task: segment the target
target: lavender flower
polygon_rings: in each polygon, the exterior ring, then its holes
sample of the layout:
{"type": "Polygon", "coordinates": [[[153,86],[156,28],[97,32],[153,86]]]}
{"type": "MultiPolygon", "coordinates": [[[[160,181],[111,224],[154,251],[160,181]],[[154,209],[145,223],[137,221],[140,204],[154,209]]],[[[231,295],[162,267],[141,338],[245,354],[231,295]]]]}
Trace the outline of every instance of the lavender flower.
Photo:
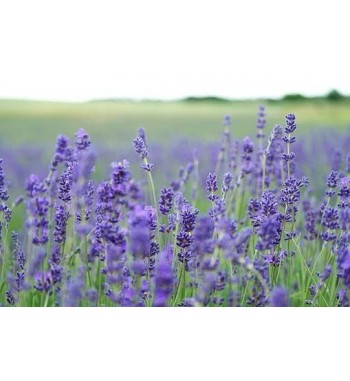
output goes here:
{"type": "Polygon", "coordinates": [[[135,152],[139,154],[141,159],[147,158],[148,154],[147,148],[145,142],[141,136],[137,137],[133,140],[135,152]]]}
{"type": "Polygon", "coordinates": [[[49,292],[52,287],[52,280],[51,273],[49,272],[40,272],[36,273],[34,278],[36,283],[34,286],[35,289],[41,292],[49,292]]]}
{"type": "Polygon", "coordinates": [[[317,236],[316,223],[317,225],[317,213],[314,209],[310,209],[306,212],[305,225],[305,231],[304,238],[307,240],[314,240],[317,236]]]}
{"type": "Polygon", "coordinates": [[[68,281],[66,291],[64,302],[64,306],[69,307],[75,307],[79,306],[80,303],[84,296],[84,287],[85,269],[82,265],[78,270],[78,272],[75,278],[72,278],[68,281]]]}
{"type": "Polygon", "coordinates": [[[288,134],[292,134],[296,129],[297,127],[295,121],[295,115],[291,113],[286,115],[286,121],[285,132],[288,136],[288,134]]]}
{"type": "Polygon", "coordinates": [[[66,239],[66,227],[69,216],[69,213],[64,205],[57,205],[55,209],[55,224],[54,237],[54,241],[58,243],[64,243],[66,239]]]}
{"type": "Polygon", "coordinates": [[[321,233],[321,236],[324,241],[332,241],[336,239],[336,235],[334,231],[340,227],[339,224],[339,217],[338,210],[334,208],[330,207],[329,207],[324,210],[322,220],[322,225],[327,228],[326,232],[321,233]]]}
{"type": "Polygon", "coordinates": [[[243,152],[241,157],[242,161],[242,170],[243,174],[247,174],[251,173],[253,169],[252,154],[254,150],[254,145],[250,138],[249,137],[245,137],[242,141],[242,150],[243,152]]]}
{"type": "Polygon", "coordinates": [[[338,249],[337,258],[337,264],[340,278],[341,278],[345,287],[350,288],[350,252],[349,248],[345,247],[341,247],[338,249]]]}
{"type": "Polygon", "coordinates": [[[27,182],[26,187],[28,197],[29,197],[27,205],[29,214],[28,225],[32,227],[33,234],[32,239],[33,244],[38,245],[43,245],[48,242],[49,226],[48,215],[49,205],[49,201],[46,195],[47,188],[45,186],[39,179],[36,175],[31,175],[27,182]]]}
{"type": "Polygon", "coordinates": [[[208,192],[215,192],[218,190],[217,181],[217,175],[214,173],[209,173],[207,177],[207,178],[206,182],[207,186],[206,188],[208,192]]]}
{"type": "Polygon", "coordinates": [[[222,122],[223,126],[227,127],[231,126],[231,116],[229,115],[225,115],[222,122]]]}
{"type": "Polygon", "coordinates": [[[298,180],[294,177],[290,177],[285,181],[281,196],[281,203],[284,205],[291,205],[296,204],[299,200],[301,195],[301,191],[300,190],[303,186],[307,186],[308,182],[308,180],[306,179],[298,180]]]}
{"type": "Polygon", "coordinates": [[[154,166],[154,164],[150,163],[142,163],[141,166],[141,168],[148,172],[151,172],[153,170],[154,166]]]}
{"type": "Polygon", "coordinates": [[[141,126],[138,130],[138,136],[143,140],[145,145],[147,146],[146,137],[146,133],[144,128],[142,127],[141,126]]]}
{"type": "Polygon", "coordinates": [[[12,232],[13,251],[15,262],[16,260],[16,269],[23,271],[25,267],[26,257],[25,253],[24,252],[21,247],[19,240],[18,233],[16,232],[12,232]]]}
{"type": "Polygon", "coordinates": [[[52,171],[56,170],[58,165],[68,159],[71,155],[70,147],[69,146],[70,142],[68,137],[63,135],[59,135],[57,138],[56,143],[56,150],[51,162],[51,169],[52,171]]]}
{"type": "Polygon", "coordinates": [[[177,244],[180,248],[185,249],[189,248],[191,245],[193,241],[193,237],[189,233],[182,230],[177,234],[176,240],[177,238],[177,244]]]}
{"type": "Polygon", "coordinates": [[[61,175],[59,181],[59,192],[58,196],[60,200],[64,201],[62,202],[67,202],[71,201],[72,197],[71,191],[73,186],[73,174],[74,164],[70,164],[66,170],[61,175]]]}
{"type": "Polygon", "coordinates": [[[290,150],[293,143],[295,143],[296,139],[292,134],[296,129],[297,127],[295,121],[295,115],[293,114],[290,114],[286,115],[286,125],[284,130],[286,135],[283,137],[283,141],[286,143],[287,147],[287,153],[282,153],[281,158],[286,162],[287,166],[287,176],[290,177],[291,175],[291,168],[292,170],[291,163],[295,157],[295,153],[290,150]]]}
{"type": "Polygon", "coordinates": [[[320,281],[324,283],[331,275],[333,270],[331,265],[327,265],[321,273],[317,274],[320,279],[320,281]]]}
{"type": "Polygon", "coordinates": [[[75,136],[75,146],[78,152],[79,151],[83,151],[89,148],[91,144],[91,142],[89,136],[84,129],[79,129],[75,136]]]}
{"type": "Polygon", "coordinates": [[[7,290],[5,294],[6,294],[6,300],[8,304],[12,306],[15,305],[16,301],[16,300],[12,293],[10,292],[12,291],[7,290]]]}
{"type": "Polygon", "coordinates": [[[3,201],[7,201],[9,197],[5,181],[5,174],[2,165],[3,160],[1,157],[0,162],[0,200],[3,201]]]}
{"type": "Polygon", "coordinates": [[[222,190],[223,194],[226,194],[232,187],[233,176],[230,172],[226,172],[224,175],[223,183],[222,186],[222,190]]]}
{"type": "Polygon", "coordinates": [[[289,303],[288,298],[288,294],[287,290],[281,287],[277,287],[272,291],[271,296],[271,306],[274,307],[288,307],[289,303]]]}
{"type": "Polygon", "coordinates": [[[121,162],[114,162],[111,164],[112,168],[111,176],[111,188],[113,192],[113,196],[124,197],[129,190],[130,186],[131,174],[129,170],[129,162],[125,160],[121,162]]]}
{"type": "Polygon", "coordinates": [[[194,208],[187,204],[185,204],[182,210],[180,215],[181,217],[181,225],[182,229],[186,232],[191,232],[194,230],[195,226],[196,218],[199,212],[196,208],[194,208]]]}
{"type": "Polygon", "coordinates": [[[159,307],[163,307],[167,305],[168,300],[172,294],[173,288],[173,284],[174,280],[173,278],[171,258],[172,258],[172,247],[168,247],[161,252],[160,255],[155,277],[154,306],[159,307]]]}
{"type": "Polygon", "coordinates": [[[337,294],[338,304],[341,307],[349,307],[349,299],[347,295],[347,291],[343,289],[340,289],[337,294]]]}
{"type": "Polygon", "coordinates": [[[281,222],[273,216],[267,218],[260,224],[258,232],[259,237],[259,241],[256,245],[256,250],[262,251],[271,249],[273,246],[278,244],[280,240],[281,230],[281,222]]]}
{"type": "Polygon", "coordinates": [[[262,105],[259,106],[257,122],[256,123],[257,133],[256,137],[259,139],[263,139],[265,136],[264,132],[263,131],[265,127],[266,123],[266,119],[265,118],[266,116],[265,111],[265,107],[262,105]]]}
{"type": "Polygon", "coordinates": [[[330,188],[336,188],[338,183],[339,177],[339,175],[337,171],[332,170],[327,179],[327,186],[330,188]]]}
{"type": "Polygon", "coordinates": [[[161,193],[159,201],[159,209],[161,213],[161,214],[166,215],[170,212],[171,209],[173,204],[174,192],[172,188],[163,188],[161,191],[161,193]]]}
{"type": "Polygon", "coordinates": [[[213,203],[213,207],[209,210],[209,215],[213,220],[216,224],[217,223],[225,216],[226,210],[225,201],[222,199],[216,198],[218,199],[214,199],[213,203]]]}

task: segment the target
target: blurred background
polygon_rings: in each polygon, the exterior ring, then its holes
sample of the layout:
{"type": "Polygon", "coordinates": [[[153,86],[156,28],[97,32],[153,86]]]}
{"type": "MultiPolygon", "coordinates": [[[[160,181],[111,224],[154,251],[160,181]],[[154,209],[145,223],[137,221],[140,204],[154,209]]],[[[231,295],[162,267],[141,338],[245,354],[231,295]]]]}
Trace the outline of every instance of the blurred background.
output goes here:
{"type": "Polygon", "coordinates": [[[108,168],[108,161],[129,157],[133,139],[139,126],[145,127],[149,141],[167,154],[170,146],[175,157],[178,145],[208,144],[219,141],[222,130],[221,122],[225,114],[232,115],[232,136],[240,138],[246,135],[254,136],[258,105],[265,104],[267,116],[267,134],[276,123],[284,124],[285,113],[294,112],[297,117],[299,135],[345,134],[350,125],[350,85],[346,1],[259,1],[246,0],[186,1],[129,0],[123,1],[36,1],[13,1],[1,3],[0,16],[0,149],[6,166],[15,165],[20,181],[31,172],[47,172],[50,154],[54,151],[56,135],[66,134],[73,138],[78,128],[84,128],[90,135],[99,155],[99,169],[108,168]]]}

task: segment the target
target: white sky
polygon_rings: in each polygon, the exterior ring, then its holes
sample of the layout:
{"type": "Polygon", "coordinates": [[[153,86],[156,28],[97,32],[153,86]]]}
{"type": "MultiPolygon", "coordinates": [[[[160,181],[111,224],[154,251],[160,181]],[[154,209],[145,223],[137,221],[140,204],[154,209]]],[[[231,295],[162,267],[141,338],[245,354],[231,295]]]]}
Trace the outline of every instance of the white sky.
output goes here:
{"type": "Polygon", "coordinates": [[[169,99],[192,95],[215,95],[233,98],[248,97],[276,97],[286,93],[323,94],[334,87],[350,95],[350,20],[350,1],[274,0],[227,0],[198,1],[194,0],[124,0],[105,1],[49,0],[0,0],[0,98],[21,98],[77,101],[98,98],[154,98],[169,99]]]}

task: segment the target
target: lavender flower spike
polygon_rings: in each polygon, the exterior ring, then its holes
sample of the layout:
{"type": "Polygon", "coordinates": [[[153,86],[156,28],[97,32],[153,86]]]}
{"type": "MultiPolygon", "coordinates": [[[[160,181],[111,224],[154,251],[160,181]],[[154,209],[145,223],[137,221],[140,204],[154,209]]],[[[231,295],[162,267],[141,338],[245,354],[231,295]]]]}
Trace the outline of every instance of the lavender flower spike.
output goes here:
{"type": "Polygon", "coordinates": [[[154,306],[158,307],[162,307],[167,306],[167,302],[171,295],[173,290],[173,278],[171,258],[172,258],[172,247],[168,247],[160,253],[160,257],[156,271],[155,282],[155,289],[154,306]]]}
{"type": "Polygon", "coordinates": [[[271,296],[271,306],[274,307],[289,307],[288,294],[287,290],[281,287],[277,287],[272,291],[271,296]]]}

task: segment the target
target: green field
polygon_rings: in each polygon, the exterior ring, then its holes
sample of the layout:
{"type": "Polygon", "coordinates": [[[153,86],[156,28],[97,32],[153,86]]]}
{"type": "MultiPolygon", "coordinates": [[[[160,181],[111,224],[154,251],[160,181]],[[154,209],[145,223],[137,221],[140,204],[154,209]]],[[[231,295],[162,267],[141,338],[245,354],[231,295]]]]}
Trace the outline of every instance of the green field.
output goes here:
{"type": "MultiPolygon", "coordinates": [[[[6,144],[11,146],[27,144],[33,144],[37,146],[54,145],[54,139],[60,133],[72,136],[77,129],[82,128],[86,129],[91,136],[93,142],[114,147],[130,144],[138,127],[145,127],[150,141],[165,142],[181,137],[210,141],[217,140],[221,132],[221,120],[225,114],[230,114],[232,118],[233,134],[238,137],[254,134],[255,122],[257,106],[262,102],[253,101],[217,102],[105,102],[70,103],[0,100],[0,140],[2,145],[6,144]]],[[[335,127],[340,130],[346,130],[350,125],[350,100],[335,102],[320,100],[314,101],[310,100],[302,102],[263,102],[266,107],[268,132],[275,123],[283,123],[285,114],[291,112],[296,113],[299,135],[314,128],[335,127]]]]}

